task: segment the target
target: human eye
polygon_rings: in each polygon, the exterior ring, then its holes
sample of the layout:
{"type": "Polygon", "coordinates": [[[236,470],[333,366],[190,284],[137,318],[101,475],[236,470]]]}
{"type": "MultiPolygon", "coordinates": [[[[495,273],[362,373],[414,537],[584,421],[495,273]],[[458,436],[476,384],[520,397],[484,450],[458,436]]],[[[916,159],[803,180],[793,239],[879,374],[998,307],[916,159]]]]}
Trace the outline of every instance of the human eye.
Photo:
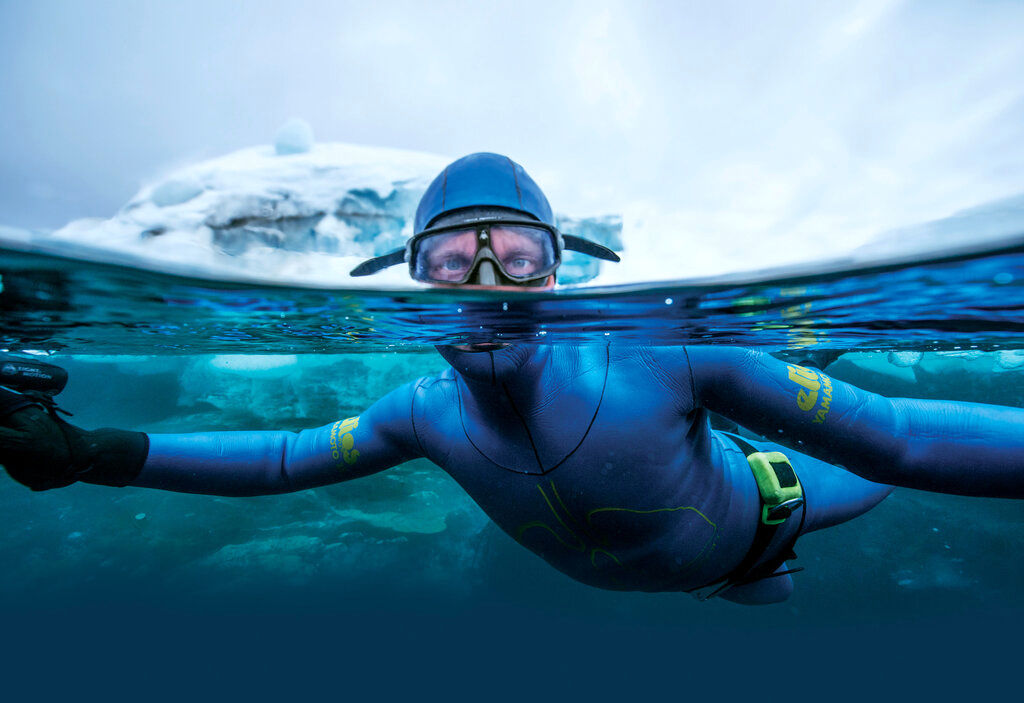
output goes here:
{"type": "Polygon", "coordinates": [[[470,265],[470,261],[468,257],[458,254],[449,254],[432,260],[430,270],[433,278],[441,280],[454,280],[462,277],[470,265]]]}
{"type": "Polygon", "coordinates": [[[516,252],[504,258],[503,265],[508,273],[521,274],[528,274],[538,270],[539,266],[537,258],[521,252],[516,252]]]}

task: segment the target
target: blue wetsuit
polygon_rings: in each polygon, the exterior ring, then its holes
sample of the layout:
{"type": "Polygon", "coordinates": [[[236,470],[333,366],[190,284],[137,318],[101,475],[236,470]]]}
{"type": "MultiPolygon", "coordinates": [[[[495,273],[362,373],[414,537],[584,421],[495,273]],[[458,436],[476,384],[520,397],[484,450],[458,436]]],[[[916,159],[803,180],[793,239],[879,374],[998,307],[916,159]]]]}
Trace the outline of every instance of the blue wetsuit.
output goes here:
{"type": "MultiPolygon", "coordinates": [[[[655,591],[696,589],[722,578],[741,562],[751,545],[760,516],[760,496],[743,452],[726,436],[709,428],[708,409],[807,452],[754,441],[755,447],[785,452],[802,482],[807,505],[778,530],[760,562],[777,562],[801,529],[808,532],[849,520],[876,505],[892,488],[872,481],[967,495],[1024,496],[1024,409],[968,403],[887,399],[751,350],[716,347],[515,346],[486,353],[439,348],[452,367],[437,377],[419,379],[388,394],[359,416],[303,432],[228,432],[150,436],[149,456],[132,485],[220,495],[252,495],[295,491],[368,475],[417,457],[426,457],[449,473],[506,533],[573,578],[602,588],[655,591]]],[[[785,574],[732,589],[725,596],[741,602],[772,602],[786,598],[793,586],[785,574]]]]}

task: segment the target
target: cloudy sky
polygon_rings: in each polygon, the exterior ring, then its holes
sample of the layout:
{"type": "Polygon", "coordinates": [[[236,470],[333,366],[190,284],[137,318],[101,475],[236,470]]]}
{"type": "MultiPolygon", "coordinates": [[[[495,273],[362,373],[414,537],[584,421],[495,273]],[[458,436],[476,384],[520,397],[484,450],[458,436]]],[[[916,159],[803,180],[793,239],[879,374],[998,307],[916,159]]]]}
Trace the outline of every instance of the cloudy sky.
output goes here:
{"type": "Polygon", "coordinates": [[[1024,188],[1024,3],[866,0],[798,2],[616,2],[610,1],[424,2],[198,1],[138,2],[0,1],[0,224],[54,228],[78,216],[111,216],[141,185],[184,163],[268,141],[288,117],[303,117],[319,139],[413,149],[455,157],[475,150],[503,151],[522,163],[544,187],[557,210],[578,216],[622,212],[630,222],[657,221],[657,232],[687,232],[691,240],[758,248],[771,235],[793,247],[861,241],[872,232],[935,217],[1024,188]]]}

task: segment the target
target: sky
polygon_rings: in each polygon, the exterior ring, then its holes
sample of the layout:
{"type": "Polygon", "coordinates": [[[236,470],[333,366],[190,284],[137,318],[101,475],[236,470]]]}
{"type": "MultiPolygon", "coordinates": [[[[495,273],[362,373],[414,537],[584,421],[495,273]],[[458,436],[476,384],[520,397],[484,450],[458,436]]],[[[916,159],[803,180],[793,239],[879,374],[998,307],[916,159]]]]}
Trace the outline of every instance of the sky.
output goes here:
{"type": "Polygon", "coordinates": [[[190,162],[272,140],[276,129],[292,116],[307,120],[319,140],[396,147],[455,157],[478,150],[504,152],[527,167],[559,212],[577,216],[620,214],[655,247],[684,234],[687,250],[728,247],[752,257],[769,257],[782,248],[829,251],[863,242],[879,231],[944,216],[965,207],[1024,191],[1024,3],[869,0],[798,2],[616,2],[612,1],[412,2],[217,1],[113,2],[0,0],[0,224],[54,229],[78,217],[110,217],[144,184],[190,162]]]}

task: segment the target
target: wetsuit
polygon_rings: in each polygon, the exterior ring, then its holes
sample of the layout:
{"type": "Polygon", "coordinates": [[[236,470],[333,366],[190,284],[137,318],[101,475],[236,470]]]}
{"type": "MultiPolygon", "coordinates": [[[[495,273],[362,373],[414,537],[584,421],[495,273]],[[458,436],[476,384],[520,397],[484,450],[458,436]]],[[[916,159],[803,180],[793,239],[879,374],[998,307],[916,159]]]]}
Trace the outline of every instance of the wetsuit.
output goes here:
{"type": "MultiPolygon", "coordinates": [[[[1024,410],[983,404],[887,399],[755,351],[716,347],[513,346],[497,351],[475,353],[439,348],[452,367],[436,377],[419,379],[388,394],[359,416],[303,432],[228,432],[150,436],[149,457],[131,485],[209,494],[250,495],[294,491],[368,475],[417,457],[426,457],[449,473],[504,531],[572,578],[603,588],[652,591],[697,589],[722,578],[739,564],[750,548],[760,516],[760,497],[743,451],[726,435],[710,429],[709,409],[805,452],[754,441],[756,448],[784,451],[803,484],[806,502],[776,533],[760,561],[777,563],[796,535],[843,522],[875,506],[892,488],[874,481],[969,495],[1024,496],[1024,410]]],[[[731,589],[724,595],[740,602],[775,602],[788,596],[793,586],[789,576],[778,576],[731,589]]]]}

